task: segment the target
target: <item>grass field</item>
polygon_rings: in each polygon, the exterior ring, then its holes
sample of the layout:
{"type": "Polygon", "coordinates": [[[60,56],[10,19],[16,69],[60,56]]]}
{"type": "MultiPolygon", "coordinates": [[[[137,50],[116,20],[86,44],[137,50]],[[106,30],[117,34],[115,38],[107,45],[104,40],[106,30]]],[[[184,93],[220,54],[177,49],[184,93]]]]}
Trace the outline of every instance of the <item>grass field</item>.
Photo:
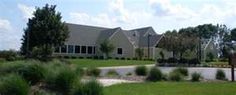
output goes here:
{"type": "Polygon", "coordinates": [[[211,83],[207,83],[195,82],[197,83],[189,82],[159,82],[155,83],[139,83],[127,84],[123,84],[115,85],[108,87],[105,88],[105,95],[236,95],[236,83],[227,82],[211,83]]]}
{"type": "Polygon", "coordinates": [[[117,66],[122,66],[137,65],[144,65],[153,64],[156,62],[152,61],[148,61],[132,60],[116,60],[112,59],[106,60],[102,60],[86,59],[67,59],[73,64],[75,64],[81,67],[102,67],[117,66]]]}

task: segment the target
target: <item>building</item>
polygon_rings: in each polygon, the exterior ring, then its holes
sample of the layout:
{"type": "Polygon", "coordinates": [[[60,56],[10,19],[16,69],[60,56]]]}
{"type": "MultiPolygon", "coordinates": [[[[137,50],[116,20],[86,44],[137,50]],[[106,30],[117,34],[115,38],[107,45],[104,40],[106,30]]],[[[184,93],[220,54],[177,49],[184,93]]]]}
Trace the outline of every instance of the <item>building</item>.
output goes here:
{"type": "Polygon", "coordinates": [[[56,56],[68,56],[87,57],[102,56],[102,52],[99,49],[99,45],[105,40],[109,40],[115,47],[114,51],[110,53],[110,57],[117,58],[133,58],[137,57],[134,49],[141,48],[144,50],[144,57],[147,58],[154,59],[156,58],[158,54],[154,53],[159,49],[156,47],[162,36],[162,35],[157,34],[152,27],[148,27],[130,30],[124,30],[119,27],[117,28],[108,28],[92,26],[73,24],[67,23],[70,32],[69,37],[65,43],[65,45],[60,47],[56,48],[54,54],[56,56]]]}

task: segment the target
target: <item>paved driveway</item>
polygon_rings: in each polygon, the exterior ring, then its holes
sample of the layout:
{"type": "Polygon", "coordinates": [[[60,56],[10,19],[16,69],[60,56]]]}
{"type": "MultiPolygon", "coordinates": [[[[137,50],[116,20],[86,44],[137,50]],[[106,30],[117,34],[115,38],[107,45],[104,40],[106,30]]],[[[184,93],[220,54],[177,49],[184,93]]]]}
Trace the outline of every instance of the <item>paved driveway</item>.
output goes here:
{"type": "MultiPolygon", "coordinates": [[[[204,79],[213,80],[215,79],[215,74],[217,70],[217,69],[221,69],[225,72],[226,76],[226,78],[230,80],[231,78],[231,69],[229,68],[215,68],[199,67],[189,67],[187,68],[190,74],[188,75],[191,75],[191,73],[196,72],[201,73],[201,75],[202,75],[204,79]]],[[[117,71],[120,75],[125,76],[127,73],[132,72],[132,74],[135,68],[135,66],[121,66],[119,67],[103,67],[99,68],[101,69],[101,76],[104,76],[108,71],[112,69],[117,71]]],[[[158,67],[162,72],[167,74],[175,68],[177,67],[158,67]]],[[[147,67],[150,67],[148,68],[155,66],[153,65],[147,65],[147,67]]],[[[235,75],[236,76],[236,73],[235,71],[235,75]]],[[[236,77],[235,76],[235,79],[236,79],[236,77]]]]}

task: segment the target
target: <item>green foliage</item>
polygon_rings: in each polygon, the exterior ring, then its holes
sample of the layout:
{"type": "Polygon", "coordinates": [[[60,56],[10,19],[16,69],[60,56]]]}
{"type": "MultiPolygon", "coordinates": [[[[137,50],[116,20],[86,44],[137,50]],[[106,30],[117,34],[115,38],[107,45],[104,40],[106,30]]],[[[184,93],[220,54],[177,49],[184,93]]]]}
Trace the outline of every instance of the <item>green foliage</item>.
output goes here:
{"type": "Polygon", "coordinates": [[[198,39],[197,38],[195,35],[188,35],[184,33],[183,34],[184,29],[180,29],[182,30],[179,30],[179,32],[175,30],[171,31],[167,31],[164,35],[165,35],[159,43],[159,47],[168,50],[166,51],[170,51],[173,52],[173,56],[175,59],[179,52],[180,58],[182,58],[184,51],[185,53],[188,49],[189,50],[193,51],[195,48],[197,44],[198,39]]]}
{"type": "Polygon", "coordinates": [[[177,72],[184,76],[188,76],[188,69],[186,68],[179,67],[175,69],[174,68],[173,72],[177,72]]]}
{"type": "Polygon", "coordinates": [[[111,53],[114,49],[115,48],[114,45],[107,40],[105,40],[101,43],[100,44],[100,48],[99,48],[101,52],[105,54],[104,58],[107,59],[109,57],[109,53],[111,53]]]}
{"type": "Polygon", "coordinates": [[[136,48],[135,51],[136,55],[139,59],[140,61],[142,59],[144,54],[144,50],[140,48],[136,48]]]}
{"type": "Polygon", "coordinates": [[[11,73],[17,73],[18,69],[19,69],[25,66],[26,64],[27,66],[26,62],[24,65],[22,62],[16,62],[12,63],[4,63],[0,64],[0,76],[3,75],[5,75],[11,73]]]}
{"type": "Polygon", "coordinates": [[[182,74],[179,72],[175,72],[174,70],[170,72],[169,75],[169,80],[174,81],[181,81],[182,79],[182,74]]]}
{"type": "Polygon", "coordinates": [[[7,50],[9,51],[5,50],[4,51],[0,51],[0,58],[2,58],[8,61],[13,61],[17,59],[17,52],[12,50],[7,50]]]}
{"type": "Polygon", "coordinates": [[[104,95],[103,90],[103,88],[101,84],[100,84],[95,80],[90,80],[89,82],[83,83],[76,83],[73,87],[71,93],[71,95],[104,95]]]}
{"type": "Polygon", "coordinates": [[[75,71],[77,75],[82,76],[85,74],[85,70],[84,69],[80,67],[76,67],[75,71]]]}
{"type": "Polygon", "coordinates": [[[34,94],[35,95],[57,95],[57,94],[52,92],[48,92],[44,90],[37,90],[39,91],[35,91],[34,94]]]}
{"type": "Polygon", "coordinates": [[[41,64],[33,63],[29,65],[25,65],[24,67],[18,69],[18,71],[17,71],[19,74],[20,75],[27,81],[29,82],[29,84],[33,85],[43,80],[45,77],[46,70],[45,69],[41,64]]]}
{"type": "Polygon", "coordinates": [[[215,75],[216,79],[221,80],[226,80],[226,76],[224,71],[220,69],[218,69],[216,73],[216,77],[215,75]]]}
{"type": "Polygon", "coordinates": [[[100,75],[101,71],[100,69],[96,68],[88,68],[87,71],[87,75],[92,76],[98,77],[100,75]]]}
{"type": "Polygon", "coordinates": [[[145,66],[137,66],[135,69],[135,74],[141,76],[146,76],[147,74],[147,67],[145,66]]]}
{"type": "Polygon", "coordinates": [[[163,51],[160,51],[159,53],[161,57],[161,59],[165,59],[163,51]]]}
{"type": "Polygon", "coordinates": [[[14,74],[10,74],[6,76],[5,76],[0,79],[0,95],[28,95],[30,89],[29,86],[25,80],[18,75],[14,74]]]}
{"type": "Polygon", "coordinates": [[[195,72],[191,74],[191,81],[194,82],[200,81],[201,75],[200,73],[195,72]]]}
{"type": "Polygon", "coordinates": [[[212,62],[214,58],[214,56],[212,52],[208,52],[206,56],[207,56],[207,60],[210,62],[212,62]]]}
{"type": "Polygon", "coordinates": [[[46,81],[48,88],[51,88],[49,89],[54,90],[60,92],[64,94],[68,94],[72,86],[72,85],[76,79],[77,79],[76,74],[74,71],[69,68],[65,67],[57,67],[59,68],[55,68],[55,70],[51,71],[47,74],[46,81]]]}
{"type": "Polygon", "coordinates": [[[163,77],[163,75],[161,71],[159,71],[161,70],[155,67],[151,68],[151,69],[149,73],[149,75],[148,75],[146,80],[149,81],[156,82],[157,81],[161,81],[163,77]]]}
{"type": "Polygon", "coordinates": [[[236,41],[236,28],[235,28],[231,30],[231,40],[236,41]]]}
{"type": "Polygon", "coordinates": [[[128,72],[127,74],[126,72],[126,76],[131,76],[132,74],[132,72],[128,72]]]}
{"type": "Polygon", "coordinates": [[[34,47],[32,51],[32,55],[31,53],[32,58],[33,58],[43,61],[48,61],[52,60],[51,57],[46,57],[47,55],[51,55],[53,53],[53,49],[51,48],[47,48],[44,46],[40,46],[42,47],[34,47]]]}
{"type": "Polygon", "coordinates": [[[32,56],[32,52],[34,47],[36,47],[40,49],[41,50],[34,50],[38,52],[40,52],[40,56],[44,58],[50,58],[52,54],[53,47],[56,47],[61,45],[64,44],[64,43],[67,38],[69,34],[68,28],[65,23],[61,21],[62,18],[60,13],[55,11],[56,6],[54,5],[49,6],[51,5],[46,4],[44,7],[40,8],[36,8],[36,10],[33,14],[33,17],[28,20],[27,26],[24,30],[24,34],[22,40],[21,52],[23,55],[27,55],[27,57],[32,56]]]}
{"type": "Polygon", "coordinates": [[[105,74],[108,76],[119,76],[119,73],[117,72],[113,69],[111,70],[110,70],[105,74]]]}

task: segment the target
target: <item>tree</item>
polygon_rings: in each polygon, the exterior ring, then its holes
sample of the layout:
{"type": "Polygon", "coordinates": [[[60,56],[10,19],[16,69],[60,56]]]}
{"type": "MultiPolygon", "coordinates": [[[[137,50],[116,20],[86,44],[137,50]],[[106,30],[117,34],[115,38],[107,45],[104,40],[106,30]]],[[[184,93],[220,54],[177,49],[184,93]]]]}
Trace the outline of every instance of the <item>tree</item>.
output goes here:
{"type": "Polygon", "coordinates": [[[196,47],[198,45],[196,45],[198,40],[196,36],[197,35],[192,34],[191,36],[190,32],[192,32],[191,28],[188,28],[184,29],[180,29],[178,33],[176,30],[171,31],[167,31],[165,34],[165,35],[161,41],[159,45],[159,47],[160,47],[167,50],[167,51],[171,51],[173,53],[173,57],[176,58],[176,57],[179,53],[180,60],[182,57],[184,52],[188,50],[189,50],[193,51],[196,47]]]}
{"type": "Polygon", "coordinates": [[[209,61],[213,61],[214,60],[214,56],[212,52],[208,52],[206,56],[207,56],[207,60],[209,61]]]}
{"type": "Polygon", "coordinates": [[[178,46],[177,44],[178,38],[177,39],[178,32],[175,30],[171,31],[167,31],[164,35],[163,39],[161,41],[160,40],[159,47],[168,50],[166,51],[171,51],[173,53],[173,57],[175,58],[177,54],[178,50],[178,48],[177,50],[178,46]]]}
{"type": "Polygon", "coordinates": [[[114,49],[113,43],[112,45],[108,40],[104,40],[100,45],[100,50],[103,54],[104,59],[107,59],[109,57],[109,53],[111,53],[114,49]]]}
{"type": "Polygon", "coordinates": [[[136,48],[135,50],[136,54],[137,57],[141,60],[144,54],[144,50],[140,48],[136,48]]]}
{"type": "Polygon", "coordinates": [[[39,59],[47,59],[51,57],[52,53],[54,47],[62,46],[68,37],[69,33],[68,28],[65,23],[66,22],[62,22],[61,19],[62,17],[60,13],[55,11],[56,5],[51,5],[50,7],[47,3],[43,8],[36,8],[36,10],[33,14],[33,17],[28,20],[27,26],[24,30],[24,34],[22,40],[21,53],[27,57],[28,57],[32,56],[32,52],[34,48],[38,48],[37,49],[36,51],[41,50],[39,54],[40,54],[41,58],[39,59]]]}
{"type": "Polygon", "coordinates": [[[229,47],[227,43],[231,43],[231,40],[230,29],[228,29],[226,25],[218,25],[218,47],[220,51],[219,52],[221,58],[228,58],[228,47],[229,47]]]}
{"type": "Polygon", "coordinates": [[[165,57],[163,51],[160,51],[159,53],[161,57],[162,60],[166,58],[165,57]]]}
{"type": "Polygon", "coordinates": [[[231,39],[232,41],[236,41],[236,28],[235,28],[231,30],[231,39]]]}

